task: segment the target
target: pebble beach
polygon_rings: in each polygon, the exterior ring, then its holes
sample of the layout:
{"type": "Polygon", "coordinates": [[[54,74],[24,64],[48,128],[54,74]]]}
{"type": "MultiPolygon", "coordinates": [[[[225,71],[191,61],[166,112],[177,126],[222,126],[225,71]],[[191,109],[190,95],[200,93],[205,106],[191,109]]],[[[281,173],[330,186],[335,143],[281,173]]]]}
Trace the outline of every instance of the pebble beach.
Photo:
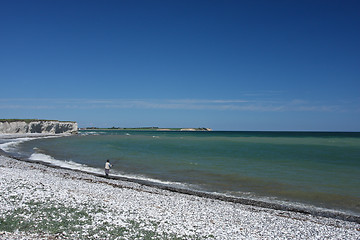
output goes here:
{"type": "Polygon", "coordinates": [[[0,156],[0,239],[345,239],[360,239],[360,224],[352,222],[292,212],[283,211],[211,199],[168,191],[126,181],[114,180],[75,171],[50,167],[35,163],[26,162],[6,156],[0,156]]]}

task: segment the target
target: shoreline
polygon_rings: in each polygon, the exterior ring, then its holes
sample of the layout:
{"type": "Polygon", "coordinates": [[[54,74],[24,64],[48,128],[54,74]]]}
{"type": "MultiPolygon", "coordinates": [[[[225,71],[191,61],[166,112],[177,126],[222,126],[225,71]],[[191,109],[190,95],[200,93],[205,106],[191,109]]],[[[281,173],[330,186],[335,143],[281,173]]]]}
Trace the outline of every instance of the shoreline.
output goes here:
{"type": "MultiPolygon", "coordinates": [[[[302,204],[295,202],[272,201],[268,201],[260,199],[238,197],[215,193],[200,191],[187,188],[183,188],[149,180],[140,179],[123,176],[110,175],[107,179],[137,183],[146,186],[183,194],[186,194],[211,199],[253,206],[272,209],[312,215],[317,216],[331,218],[353,222],[360,224],[360,215],[345,211],[318,207],[307,204],[302,204]]],[[[2,155],[22,161],[30,163],[40,164],[46,166],[59,169],[63,169],[83,173],[92,175],[98,177],[104,178],[105,176],[101,174],[73,168],[61,166],[39,160],[32,160],[20,158],[9,154],[0,149],[0,156],[2,155]]],[[[34,133],[30,134],[14,134],[0,135],[0,139],[6,139],[27,138],[25,137],[35,138],[58,137],[71,136],[71,134],[43,134],[34,133]]]]}
{"type": "MultiPolygon", "coordinates": [[[[327,239],[356,239],[360,237],[360,224],[351,222],[299,213],[253,206],[190,195],[147,186],[137,183],[104,178],[77,171],[51,167],[40,164],[26,162],[5,156],[0,156],[0,192],[10,188],[12,193],[4,194],[4,198],[18,198],[17,201],[0,198],[3,202],[0,208],[0,219],[20,207],[28,202],[36,202],[40,207],[37,211],[44,212],[43,207],[55,203],[62,206],[59,211],[54,207],[49,208],[56,214],[66,206],[71,205],[73,209],[78,209],[85,217],[92,212],[91,208],[99,204],[101,209],[108,209],[103,211],[94,210],[93,223],[90,227],[86,225],[79,231],[55,233],[43,231],[39,232],[29,231],[5,231],[0,228],[0,239],[20,239],[12,236],[25,236],[29,239],[47,239],[51,236],[58,236],[64,239],[78,237],[85,228],[96,228],[97,224],[105,222],[114,225],[114,228],[135,228],[135,232],[131,233],[127,232],[120,236],[135,234],[139,232],[149,231],[160,239],[174,239],[182,237],[186,239],[270,239],[277,238],[304,239],[304,235],[308,239],[323,237],[327,239]],[[151,229],[155,221],[157,225],[151,229]],[[86,206],[85,214],[83,206],[86,206]],[[109,217],[108,211],[112,212],[109,217]],[[294,230],[289,232],[289,228],[294,230]]],[[[107,231],[101,233],[109,239],[117,239],[114,235],[107,236],[107,231]]],[[[31,219],[32,211],[26,219],[31,219]]],[[[55,220],[49,217],[49,223],[55,220]]],[[[68,215],[65,220],[70,221],[68,215]]]]}
{"type": "MultiPolygon", "coordinates": [[[[5,215],[16,211],[17,207],[16,203],[31,202],[34,197],[30,193],[34,190],[30,186],[36,189],[46,183],[39,181],[43,175],[47,182],[61,184],[60,190],[50,185],[38,192],[41,197],[37,199],[44,206],[44,193],[51,192],[47,195],[57,195],[67,183],[76,181],[77,185],[68,189],[74,199],[86,199],[86,205],[92,198],[90,205],[104,204],[113,210],[113,217],[122,223],[112,224],[114,229],[129,227],[137,232],[143,232],[149,231],[160,239],[271,239],[275,238],[304,239],[324,238],[329,239],[360,239],[360,225],[359,217],[336,212],[331,211],[315,212],[308,209],[302,209],[254,200],[236,198],[172,187],[143,180],[118,177],[105,178],[103,174],[92,173],[56,166],[49,163],[20,159],[15,158],[0,150],[0,194],[2,189],[5,197],[0,198],[0,222],[5,215]],[[10,202],[1,202],[10,195],[4,189],[11,189],[20,182],[24,185],[15,187],[23,196],[12,206],[6,207],[10,202]],[[129,207],[138,214],[128,214],[129,207]],[[6,177],[13,179],[6,186],[6,177]],[[139,229],[139,223],[147,223],[139,229]],[[154,225],[153,219],[156,223],[156,228],[151,227],[154,225]],[[115,193],[109,195],[108,191],[115,193]],[[101,186],[99,195],[99,184],[101,186]],[[104,194],[108,197],[104,199],[104,194]]],[[[58,233],[44,231],[40,232],[27,231],[13,232],[2,229],[0,224],[0,239],[17,239],[16,234],[27,239],[45,239],[58,235],[58,233]],[[48,237],[41,238],[41,234],[45,234],[48,237]],[[36,234],[31,238],[30,234],[36,234]]],[[[59,236],[64,240],[69,235],[69,239],[79,238],[82,229],[59,236]]],[[[111,218],[104,211],[101,215],[95,212],[91,219],[102,218],[111,218]]],[[[72,201],[70,196],[61,195],[60,205],[72,201]]],[[[76,201],[72,203],[74,209],[83,209],[84,202],[76,201]]],[[[116,239],[115,234],[107,235],[103,232],[103,239],[116,239]]],[[[128,232],[118,236],[132,236],[137,234],[128,232]]],[[[89,228],[95,228],[99,223],[95,221],[89,228]]],[[[45,203],[50,206],[54,200],[45,203]]],[[[50,223],[54,220],[50,218],[50,223]]],[[[91,239],[90,234],[87,239],[91,239]]]]}
{"type": "Polygon", "coordinates": [[[129,182],[143,185],[149,187],[181,194],[190,195],[215,200],[251,206],[291,212],[312,215],[312,216],[329,218],[352,222],[360,224],[360,216],[336,210],[317,207],[309,205],[304,206],[296,203],[287,202],[282,203],[273,201],[273,202],[249,198],[245,198],[229,196],[208,192],[199,191],[185,188],[171,186],[166,184],[145,180],[127,177],[111,175],[111,173],[108,178],[103,174],[95,173],[82,170],[59,166],[54,164],[37,160],[28,160],[9,155],[0,149],[0,157],[1,155],[21,161],[29,163],[38,164],[56,169],[60,169],[72,171],[90,175],[101,178],[125,182],[129,182]]]}

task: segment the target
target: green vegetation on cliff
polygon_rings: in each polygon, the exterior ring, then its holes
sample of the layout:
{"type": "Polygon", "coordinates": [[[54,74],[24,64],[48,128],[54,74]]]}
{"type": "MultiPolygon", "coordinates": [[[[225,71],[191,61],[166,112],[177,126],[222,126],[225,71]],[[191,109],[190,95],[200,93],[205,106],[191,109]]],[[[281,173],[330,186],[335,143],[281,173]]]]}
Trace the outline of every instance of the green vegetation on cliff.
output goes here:
{"type": "Polygon", "coordinates": [[[54,122],[73,122],[74,124],[74,121],[66,121],[52,120],[36,119],[0,119],[0,122],[10,122],[8,123],[15,122],[26,122],[24,123],[36,122],[40,121],[41,122],[51,122],[49,121],[54,122]]]}

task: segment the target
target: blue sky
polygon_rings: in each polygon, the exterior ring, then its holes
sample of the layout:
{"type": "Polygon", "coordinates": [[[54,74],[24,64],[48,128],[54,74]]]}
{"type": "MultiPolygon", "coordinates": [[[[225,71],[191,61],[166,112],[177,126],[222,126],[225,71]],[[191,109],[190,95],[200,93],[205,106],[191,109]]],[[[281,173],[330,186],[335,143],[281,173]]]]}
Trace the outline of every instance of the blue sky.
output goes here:
{"type": "Polygon", "coordinates": [[[70,120],[77,121],[81,127],[91,126],[106,127],[137,127],[148,126],[171,127],[208,127],[218,130],[303,130],[326,131],[360,131],[360,1],[354,1],[173,1],[55,1],[14,1],[0,1],[0,118],[32,118],[70,120]]]}

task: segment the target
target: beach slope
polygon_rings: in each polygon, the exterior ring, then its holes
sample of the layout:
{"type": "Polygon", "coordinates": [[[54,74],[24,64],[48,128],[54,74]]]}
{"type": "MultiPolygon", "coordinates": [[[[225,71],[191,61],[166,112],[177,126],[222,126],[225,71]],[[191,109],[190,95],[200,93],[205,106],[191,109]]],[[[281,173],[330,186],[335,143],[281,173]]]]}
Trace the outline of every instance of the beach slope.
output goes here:
{"type": "Polygon", "coordinates": [[[130,182],[109,179],[75,171],[54,168],[34,163],[25,162],[6,156],[0,156],[0,239],[223,239],[360,239],[360,224],[336,219],[313,216],[304,214],[251,206],[177,193],[130,182]]]}

